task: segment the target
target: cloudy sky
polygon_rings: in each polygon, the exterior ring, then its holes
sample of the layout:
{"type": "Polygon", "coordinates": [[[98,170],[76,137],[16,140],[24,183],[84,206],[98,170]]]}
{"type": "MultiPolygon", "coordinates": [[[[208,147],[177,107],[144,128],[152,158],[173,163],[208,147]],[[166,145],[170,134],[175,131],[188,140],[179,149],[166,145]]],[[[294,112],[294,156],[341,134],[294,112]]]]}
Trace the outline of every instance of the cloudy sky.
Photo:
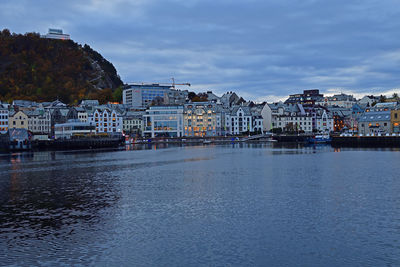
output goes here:
{"type": "Polygon", "coordinates": [[[124,82],[171,82],[170,77],[175,77],[176,82],[191,82],[190,90],[199,91],[211,90],[218,95],[228,91],[236,91],[246,99],[270,102],[307,89],[317,88],[326,94],[345,92],[357,95],[400,92],[400,26],[400,3],[395,0],[337,0],[333,1],[299,0],[260,1],[255,0],[82,0],[54,1],[46,0],[0,0],[0,27],[7,28],[16,33],[35,32],[46,33],[49,28],[62,28],[76,42],[89,45],[114,64],[124,82]]]}

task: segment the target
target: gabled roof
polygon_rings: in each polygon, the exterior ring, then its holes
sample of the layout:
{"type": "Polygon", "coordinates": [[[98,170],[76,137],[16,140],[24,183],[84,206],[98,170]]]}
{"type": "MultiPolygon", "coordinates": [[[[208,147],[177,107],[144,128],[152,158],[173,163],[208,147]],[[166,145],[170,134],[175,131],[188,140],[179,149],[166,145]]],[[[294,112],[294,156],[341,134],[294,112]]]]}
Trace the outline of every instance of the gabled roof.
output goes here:
{"type": "Polygon", "coordinates": [[[361,115],[358,121],[361,122],[380,121],[390,121],[391,117],[390,111],[383,111],[379,112],[371,111],[370,112],[366,112],[361,115]]]}
{"type": "Polygon", "coordinates": [[[245,106],[234,106],[231,111],[231,115],[234,116],[236,116],[238,111],[240,110],[238,109],[242,109],[245,116],[251,116],[251,112],[249,107],[245,106]]]}

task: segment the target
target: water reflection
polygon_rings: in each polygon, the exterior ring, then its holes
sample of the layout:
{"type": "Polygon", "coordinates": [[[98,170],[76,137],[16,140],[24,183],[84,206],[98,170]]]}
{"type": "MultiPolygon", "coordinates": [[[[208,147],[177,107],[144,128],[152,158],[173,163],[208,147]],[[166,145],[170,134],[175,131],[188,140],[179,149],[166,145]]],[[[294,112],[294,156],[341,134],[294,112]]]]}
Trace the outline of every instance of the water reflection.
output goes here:
{"type": "Polygon", "coordinates": [[[399,150],[381,149],[335,149],[328,146],[308,146],[293,144],[252,144],[236,143],[223,145],[141,145],[128,147],[123,150],[91,150],[79,152],[42,152],[14,154],[0,157],[0,256],[3,265],[28,266],[90,265],[103,266],[184,265],[235,265],[239,266],[296,265],[300,262],[306,266],[345,265],[399,265],[400,245],[400,209],[399,150]]]}

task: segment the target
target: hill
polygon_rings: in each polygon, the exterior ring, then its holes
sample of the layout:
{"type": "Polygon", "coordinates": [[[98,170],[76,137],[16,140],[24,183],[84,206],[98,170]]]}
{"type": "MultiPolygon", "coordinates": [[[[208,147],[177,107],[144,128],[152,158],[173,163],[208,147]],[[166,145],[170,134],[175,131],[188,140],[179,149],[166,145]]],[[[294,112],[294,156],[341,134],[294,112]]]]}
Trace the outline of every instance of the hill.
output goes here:
{"type": "Polygon", "coordinates": [[[60,40],[41,38],[38,33],[12,34],[6,29],[0,32],[0,100],[9,101],[16,99],[22,99],[36,101],[51,101],[58,99],[66,103],[75,104],[82,99],[88,98],[97,99],[101,102],[116,100],[120,100],[123,84],[114,66],[97,52],[92,49],[87,45],[82,46],[70,40],[60,40]]]}

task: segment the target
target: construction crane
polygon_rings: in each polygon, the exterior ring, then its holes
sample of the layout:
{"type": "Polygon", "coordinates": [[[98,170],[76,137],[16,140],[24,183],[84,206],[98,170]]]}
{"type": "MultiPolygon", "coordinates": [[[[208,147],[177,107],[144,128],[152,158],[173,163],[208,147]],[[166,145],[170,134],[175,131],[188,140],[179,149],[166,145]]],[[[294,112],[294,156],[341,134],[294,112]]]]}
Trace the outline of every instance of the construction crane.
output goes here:
{"type": "Polygon", "coordinates": [[[179,84],[175,83],[175,81],[174,77],[171,78],[172,82],[172,86],[175,90],[175,85],[182,85],[191,86],[191,84],[189,83],[181,83],[179,84]]]}
{"type": "Polygon", "coordinates": [[[136,83],[138,82],[134,83],[129,83],[127,84],[138,85],[152,85],[167,86],[171,86],[174,90],[176,85],[180,85],[191,86],[191,84],[189,83],[175,83],[175,80],[172,76],[171,81],[172,79],[172,83],[148,83],[142,82],[136,83]]]}

